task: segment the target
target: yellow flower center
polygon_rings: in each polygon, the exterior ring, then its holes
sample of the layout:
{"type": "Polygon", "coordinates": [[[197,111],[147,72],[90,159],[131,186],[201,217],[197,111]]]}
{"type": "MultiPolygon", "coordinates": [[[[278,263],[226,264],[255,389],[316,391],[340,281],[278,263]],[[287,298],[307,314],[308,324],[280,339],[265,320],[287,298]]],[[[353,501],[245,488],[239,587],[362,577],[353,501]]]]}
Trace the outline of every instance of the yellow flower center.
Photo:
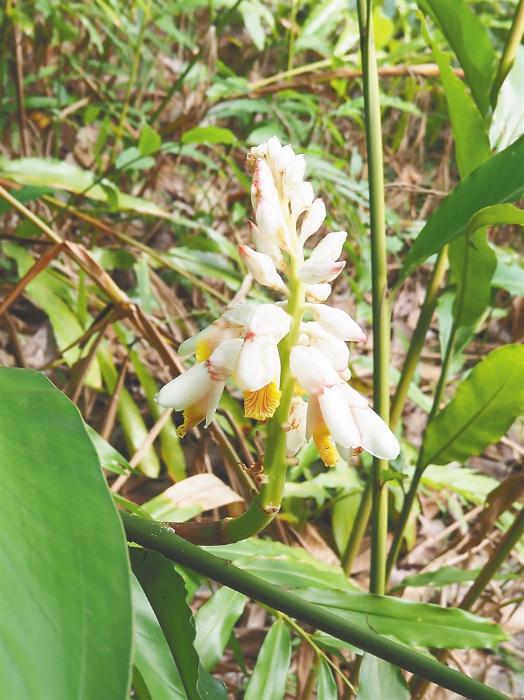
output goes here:
{"type": "Polygon", "coordinates": [[[335,466],[338,460],[338,454],[332,437],[325,423],[322,421],[313,431],[312,436],[319,455],[326,466],[331,467],[335,466]]]}
{"type": "Polygon", "coordinates": [[[206,414],[197,403],[186,408],[183,412],[184,422],[178,427],[176,432],[179,437],[184,437],[187,433],[190,430],[200,423],[204,419],[206,414]]]}
{"type": "Polygon", "coordinates": [[[196,349],[196,358],[198,362],[203,362],[207,360],[213,352],[213,348],[207,340],[203,339],[197,344],[196,349]]]}
{"type": "Polygon", "coordinates": [[[281,392],[277,387],[274,381],[270,383],[258,390],[250,392],[244,392],[244,413],[245,417],[263,421],[273,416],[274,413],[280,402],[281,392]]]}

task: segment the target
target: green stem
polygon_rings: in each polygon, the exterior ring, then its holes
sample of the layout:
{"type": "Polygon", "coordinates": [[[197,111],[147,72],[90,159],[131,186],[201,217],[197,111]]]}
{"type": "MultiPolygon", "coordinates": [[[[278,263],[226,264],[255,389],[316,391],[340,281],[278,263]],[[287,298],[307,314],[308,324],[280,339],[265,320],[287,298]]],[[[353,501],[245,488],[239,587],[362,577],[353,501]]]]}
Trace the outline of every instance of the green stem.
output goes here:
{"type": "MultiPolygon", "coordinates": [[[[402,509],[393,540],[387,559],[386,572],[386,581],[387,581],[397,560],[405,530],[407,526],[416,497],[419,484],[427,464],[424,463],[423,447],[424,443],[424,434],[418,456],[414,474],[408,492],[405,497],[402,509]]],[[[448,340],[438,383],[436,388],[433,402],[426,425],[426,429],[437,413],[445,385],[452,357],[455,338],[458,326],[454,321],[453,323],[448,340]]]]}
{"type": "Polygon", "coordinates": [[[447,267],[448,247],[444,246],[441,250],[435,264],[427,287],[426,294],[408,350],[403,366],[395,394],[392,400],[390,423],[392,430],[396,429],[400,421],[411,382],[417,366],[431,320],[435,309],[440,289],[447,267]]]}
{"type": "Polygon", "coordinates": [[[121,511],[121,516],[129,541],[160,552],[169,559],[242,593],[260,602],[314,627],[356,646],[370,653],[462,695],[479,700],[501,700],[505,697],[496,691],[421,654],[381,636],[364,627],[350,623],[335,614],[280,589],[233,565],[227,560],[216,557],[181,538],[160,523],[143,519],[121,511]]]}
{"type": "Polygon", "coordinates": [[[497,73],[492,84],[491,95],[491,105],[495,106],[500,88],[502,85],[514,62],[517,50],[521,43],[524,32],[524,0],[519,0],[515,13],[510,31],[508,35],[498,67],[497,73]]]}
{"type": "Polygon", "coordinates": [[[372,505],[372,483],[371,478],[368,478],[365,489],[363,493],[347,545],[342,557],[342,565],[345,572],[348,576],[351,575],[354,562],[360,549],[361,543],[367,527],[371,513],[372,505]]]}
{"type": "MultiPolygon", "coordinates": [[[[387,423],[389,419],[390,310],[390,303],[387,282],[387,268],[383,158],[378,73],[374,44],[371,5],[369,0],[358,0],[357,5],[362,60],[369,186],[371,242],[373,310],[373,360],[374,382],[374,408],[387,423]]],[[[385,569],[387,538],[388,494],[387,485],[382,483],[381,474],[387,467],[387,461],[375,459],[373,463],[372,480],[372,543],[370,589],[373,593],[383,594],[385,585],[385,569]]]]}
{"type": "MultiPolygon", "coordinates": [[[[458,607],[464,610],[470,610],[500,567],[510,554],[512,550],[518,543],[524,535],[524,507],[516,517],[512,525],[495,548],[487,562],[462,600],[458,607]]],[[[419,677],[413,677],[410,684],[413,700],[418,700],[423,697],[430,680],[419,677]]],[[[444,650],[439,653],[437,658],[443,662],[446,658],[448,652],[444,650]]]]}

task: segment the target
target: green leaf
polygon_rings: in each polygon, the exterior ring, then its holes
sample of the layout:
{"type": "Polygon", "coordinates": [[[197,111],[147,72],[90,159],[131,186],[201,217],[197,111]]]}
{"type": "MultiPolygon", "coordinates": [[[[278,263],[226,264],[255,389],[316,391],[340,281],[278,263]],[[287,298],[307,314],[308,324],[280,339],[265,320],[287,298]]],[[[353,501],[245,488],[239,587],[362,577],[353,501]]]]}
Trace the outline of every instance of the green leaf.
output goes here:
{"type": "Polygon", "coordinates": [[[145,124],[141,131],[139,139],[138,149],[143,156],[152,154],[158,151],[162,145],[162,141],[160,135],[153,128],[146,124],[145,124]]]}
{"type": "Polygon", "coordinates": [[[338,700],[338,690],[337,685],[330,667],[324,659],[320,659],[316,691],[317,693],[317,700],[338,700]]]}
{"type": "Polygon", "coordinates": [[[202,698],[221,697],[225,700],[226,694],[224,686],[210,676],[203,668],[194,647],[195,635],[195,626],[191,610],[186,601],[186,588],[183,580],[171,562],[158,552],[148,551],[132,547],[130,553],[133,570],[146,594],[167,641],[184,687],[188,700],[201,700],[202,698]]]}
{"type": "Polygon", "coordinates": [[[422,485],[439,493],[447,489],[461,496],[468,501],[478,505],[484,503],[487,496],[499,483],[494,479],[483,474],[480,474],[469,468],[455,463],[443,466],[435,465],[429,465],[424,471],[421,481],[422,485]]]}
{"type": "Polygon", "coordinates": [[[205,127],[196,127],[187,131],[182,135],[181,142],[184,144],[189,144],[193,143],[200,144],[218,144],[231,145],[236,142],[236,138],[234,134],[230,129],[220,127],[209,126],[205,127]]]}
{"type": "Polygon", "coordinates": [[[524,226],[524,210],[520,209],[514,205],[505,203],[507,204],[497,204],[481,209],[474,214],[469,221],[466,228],[466,234],[471,234],[480,228],[487,226],[510,225],[515,225],[524,226]]]}
{"type": "Polygon", "coordinates": [[[379,634],[388,635],[405,644],[441,648],[491,648],[508,637],[499,625],[457,608],[444,608],[437,605],[425,603],[416,603],[388,596],[379,596],[367,593],[310,589],[295,592],[302,598],[312,603],[329,609],[349,622],[366,626],[379,634]]]}
{"type": "Polygon", "coordinates": [[[0,696],[4,698],[127,698],[131,647],[131,605],[128,561],[122,527],[103,478],[96,454],[76,407],[40,373],[21,369],[3,368],[0,372],[0,467],[2,487],[0,494],[0,525],[3,537],[0,560],[0,612],[2,629],[0,651],[0,696]]]}
{"type": "Polygon", "coordinates": [[[221,658],[234,626],[244,609],[247,599],[244,595],[226,587],[222,587],[199,609],[196,615],[196,635],[195,646],[205,669],[211,670],[221,658]]]}
{"type": "Polygon", "coordinates": [[[133,648],[134,652],[133,663],[139,675],[139,681],[134,673],[133,687],[140,700],[164,700],[168,698],[175,700],[187,700],[183,685],[162,630],[150,604],[136,577],[132,575],[133,610],[134,614],[134,641],[133,648]]]}
{"type": "Polygon", "coordinates": [[[463,0],[419,0],[418,4],[430,13],[439,26],[455,53],[460,64],[464,70],[465,77],[480,111],[484,116],[488,113],[490,105],[490,90],[495,68],[495,59],[494,50],[488,32],[478,17],[467,5],[463,0]]]}
{"type": "Polygon", "coordinates": [[[440,78],[445,93],[455,144],[457,165],[462,178],[466,176],[490,157],[491,153],[486,124],[466,88],[463,80],[458,77],[451,68],[449,58],[441,51],[431,37],[423,20],[422,25],[422,32],[426,40],[431,46],[435,60],[439,68],[440,78]]]}
{"type": "Polygon", "coordinates": [[[262,645],[252,674],[244,696],[245,700],[282,700],[286,691],[286,685],[291,657],[291,640],[288,627],[283,620],[277,620],[271,628],[262,645]]]}
{"type": "Polygon", "coordinates": [[[507,202],[517,201],[524,192],[524,136],[520,139],[503,151],[493,156],[461,181],[443,201],[430,218],[416,238],[406,256],[401,275],[402,280],[430,256],[439,251],[441,247],[467,232],[472,217],[486,207],[507,202]]]}
{"type": "Polygon", "coordinates": [[[102,468],[117,474],[122,475],[127,473],[136,471],[122,455],[90,426],[85,424],[86,431],[90,438],[97,453],[100,464],[102,468]]]}
{"type": "Polygon", "coordinates": [[[360,680],[357,697],[357,700],[409,700],[410,694],[408,687],[399,669],[393,665],[374,656],[369,654],[364,654],[360,670],[360,680]]]}
{"type": "MultiPolygon", "coordinates": [[[[467,570],[452,566],[444,566],[435,571],[430,571],[405,577],[393,590],[401,590],[407,587],[423,587],[430,586],[436,588],[441,588],[447,585],[470,582],[474,581],[482,569],[469,569],[467,570]]],[[[497,580],[507,580],[519,576],[519,573],[497,573],[493,578],[497,580]]]]}
{"type": "Polygon", "coordinates": [[[453,461],[462,462],[472,456],[480,454],[487,446],[496,442],[505,434],[516,417],[524,411],[524,383],[522,379],[524,372],[524,346],[512,344],[494,350],[478,363],[467,378],[461,382],[453,398],[428,426],[423,447],[422,465],[437,464],[446,464],[453,461]]]}

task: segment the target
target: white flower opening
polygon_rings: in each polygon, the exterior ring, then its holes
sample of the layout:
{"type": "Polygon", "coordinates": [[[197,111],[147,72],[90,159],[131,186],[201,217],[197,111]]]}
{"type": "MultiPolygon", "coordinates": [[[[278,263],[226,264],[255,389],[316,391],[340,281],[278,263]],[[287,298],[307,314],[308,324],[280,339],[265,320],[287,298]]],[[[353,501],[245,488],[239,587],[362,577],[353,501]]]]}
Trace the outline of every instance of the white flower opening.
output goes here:
{"type": "Polygon", "coordinates": [[[367,339],[359,325],[344,311],[324,304],[331,292],[331,283],[346,265],[340,258],[347,235],[345,231],[328,232],[313,249],[304,246],[325,222],[326,210],[323,200],[315,197],[312,184],[304,180],[306,164],[304,156],[295,154],[291,146],[282,146],[276,136],[248,152],[247,165],[252,175],[251,198],[255,223],[251,223],[253,247],[241,245],[238,252],[256,283],[284,296],[279,303],[246,303],[230,307],[212,324],[181,344],[179,351],[180,356],[196,355],[197,364],[162,388],[157,397],[159,405],[184,411],[184,421],[178,431],[181,436],[204,420],[207,427],[214,415],[227,381],[232,380],[243,393],[245,416],[262,421],[272,418],[279,405],[282,394],[281,379],[284,369],[296,388],[291,397],[288,389],[287,404],[279,409],[282,428],[286,433],[288,455],[294,455],[311,436],[326,466],[336,465],[340,453],[365,450],[378,458],[393,459],[399,454],[399,443],[386,424],[369,406],[367,400],[349,385],[349,342],[362,343],[367,339]],[[286,338],[286,352],[281,354],[289,368],[282,366],[278,346],[286,338]]]}

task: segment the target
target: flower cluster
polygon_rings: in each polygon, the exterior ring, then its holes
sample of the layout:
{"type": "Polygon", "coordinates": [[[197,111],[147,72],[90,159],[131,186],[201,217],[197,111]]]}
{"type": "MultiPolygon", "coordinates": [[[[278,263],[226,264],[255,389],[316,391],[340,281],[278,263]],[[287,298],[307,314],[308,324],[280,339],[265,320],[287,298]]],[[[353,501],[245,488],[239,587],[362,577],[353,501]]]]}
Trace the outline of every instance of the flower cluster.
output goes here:
{"type": "Polygon", "coordinates": [[[356,322],[343,310],[324,304],[331,291],[331,284],[346,264],[339,260],[347,234],[343,231],[327,233],[312,250],[305,249],[305,242],[322,227],[326,212],[323,200],[315,197],[311,183],[304,180],[306,164],[304,156],[295,154],[291,146],[282,146],[275,136],[260,146],[251,149],[246,162],[252,175],[251,197],[255,221],[251,226],[254,248],[241,244],[239,252],[253,278],[260,284],[281,294],[285,299],[275,303],[244,303],[228,308],[218,320],[180,345],[179,353],[182,357],[196,355],[196,364],[161,389],[157,398],[159,405],[184,411],[184,421],[178,431],[181,436],[204,420],[206,427],[213,418],[226,383],[230,379],[243,391],[245,416],[264,421],[274,415],[282,397],[281,374],[292,384],[293,394],[286,407],[282,427],[286,431],[288,455],[294,455],[311,436],[326,466],[336,465],[339,453],[363,449],[380,458],[393,459],[399,452],[398,441],[382,419],[370,408],[366,399],[349,385],[349,342],[364,342],[366,337],[356,322]]]}

